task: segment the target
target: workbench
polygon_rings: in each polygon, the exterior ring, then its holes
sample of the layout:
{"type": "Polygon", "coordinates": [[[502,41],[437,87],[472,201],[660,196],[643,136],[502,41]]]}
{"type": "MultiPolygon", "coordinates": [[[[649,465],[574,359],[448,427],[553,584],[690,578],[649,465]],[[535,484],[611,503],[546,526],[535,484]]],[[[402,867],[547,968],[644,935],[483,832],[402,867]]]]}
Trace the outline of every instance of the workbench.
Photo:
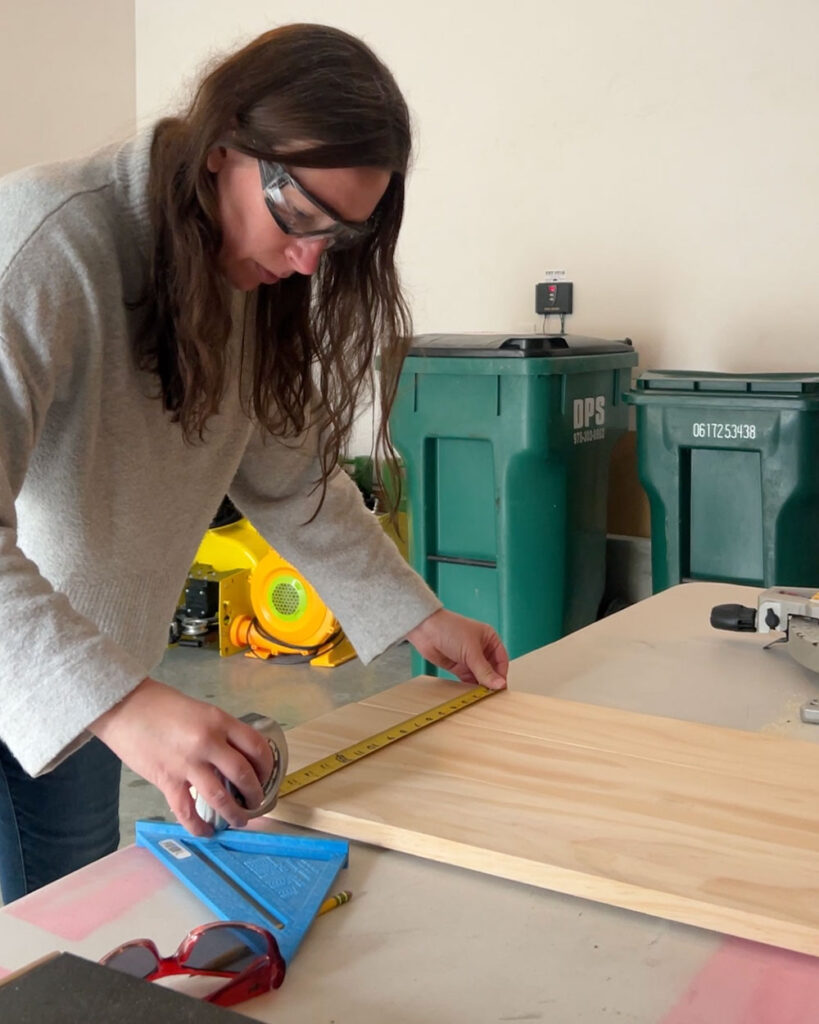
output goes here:
{"type": "MultiPolygon", "coordinates": [[[[424,1022],[543,1021],[588,1024],[611,1020],[623,1024],[815,1024],[819,1002],[819,960],[353,842],[349,862],[336,887],[354,891],[352,903],[315,920],[279,991],[233,1008],[253,1019],[303,1024],[420,1024],[424,1022]]],[[[819,677],[793,661],[783,647],[762,650],[770,635],[717,633],[708,625],[711,606],[729,601],[755,606],[758,590],[722,584],[688,583],[648,599],[513,662],[508,684],[519,690],[605,706],[754,731],[765,730],[819,743],[819,727],[800,723],[799,705],[818,694],[819,677]]],[[[95,959],[129,938],[150,937],[169,955],[189,929],[213,916],[146,850],[130,846],[0,911],[0,975],[56,949],[95,959]]]]}

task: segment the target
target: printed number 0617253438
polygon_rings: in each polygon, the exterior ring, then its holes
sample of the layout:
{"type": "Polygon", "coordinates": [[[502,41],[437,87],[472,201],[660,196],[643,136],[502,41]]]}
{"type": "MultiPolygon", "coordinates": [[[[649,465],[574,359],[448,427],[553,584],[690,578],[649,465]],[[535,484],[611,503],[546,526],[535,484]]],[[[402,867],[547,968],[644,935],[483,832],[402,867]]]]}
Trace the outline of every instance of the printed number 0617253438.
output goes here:
{"type": "Polygon", "coordinates": [[[756,425],[752,423],[729,423],[707,422],[695,422],[692,427],[693,438],[706,438],[732,440],[754,440],[757,435],[756,425]]]}

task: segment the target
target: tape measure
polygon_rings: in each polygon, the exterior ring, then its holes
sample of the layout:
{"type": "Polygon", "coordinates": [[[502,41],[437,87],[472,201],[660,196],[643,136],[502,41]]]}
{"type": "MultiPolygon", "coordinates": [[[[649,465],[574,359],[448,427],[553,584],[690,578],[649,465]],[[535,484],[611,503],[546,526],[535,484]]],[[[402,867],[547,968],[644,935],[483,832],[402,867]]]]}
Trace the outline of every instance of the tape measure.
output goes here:
{"type": "Polygon", "coordinates": [[[462,694],[343,749],[314,762],[287,775],[279,787],[279,797],[283,797],[327,776],[391,744],[463,709],[499,691],[479,685],[462,694]]]}

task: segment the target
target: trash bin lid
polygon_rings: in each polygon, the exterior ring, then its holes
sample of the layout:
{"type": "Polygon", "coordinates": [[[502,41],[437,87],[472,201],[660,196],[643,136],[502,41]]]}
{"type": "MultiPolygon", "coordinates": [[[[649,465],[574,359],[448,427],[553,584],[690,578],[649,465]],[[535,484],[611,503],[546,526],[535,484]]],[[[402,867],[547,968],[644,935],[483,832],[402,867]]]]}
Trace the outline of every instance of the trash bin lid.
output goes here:
{"type": "Polygon", "coordinates": [[[561,357],[628,352],[633,352],[631,339],[616,341],[581,336],[536,334],[530,335],[480,333],[449,334],[423,334],[414,337],[408,354],[429,357],[500,357],[523,358],[561,357]]]}
{"type": "Polygon", "coordinates": [[[633,384],[638,392],[673,392],[736,395],[784,395],[819,396],[819,374],[773,373],[755,374],[685,371],[658,371],[644,371],[633,384]]]}

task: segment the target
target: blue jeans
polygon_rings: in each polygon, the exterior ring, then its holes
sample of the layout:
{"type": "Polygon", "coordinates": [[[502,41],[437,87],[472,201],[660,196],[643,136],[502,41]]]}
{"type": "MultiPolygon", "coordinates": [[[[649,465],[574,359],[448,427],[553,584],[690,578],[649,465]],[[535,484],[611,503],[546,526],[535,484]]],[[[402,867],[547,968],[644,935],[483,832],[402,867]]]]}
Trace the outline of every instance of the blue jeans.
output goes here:
{"type": "Polygon", "coordinates": [[[116,850],[119,842],[119,797],[121,762],[111,750],[94,738],[49,773],[34,779],[24,771],[5,745],[0,741],[0,889],[4,902],[8,903],[116,850]]]}

